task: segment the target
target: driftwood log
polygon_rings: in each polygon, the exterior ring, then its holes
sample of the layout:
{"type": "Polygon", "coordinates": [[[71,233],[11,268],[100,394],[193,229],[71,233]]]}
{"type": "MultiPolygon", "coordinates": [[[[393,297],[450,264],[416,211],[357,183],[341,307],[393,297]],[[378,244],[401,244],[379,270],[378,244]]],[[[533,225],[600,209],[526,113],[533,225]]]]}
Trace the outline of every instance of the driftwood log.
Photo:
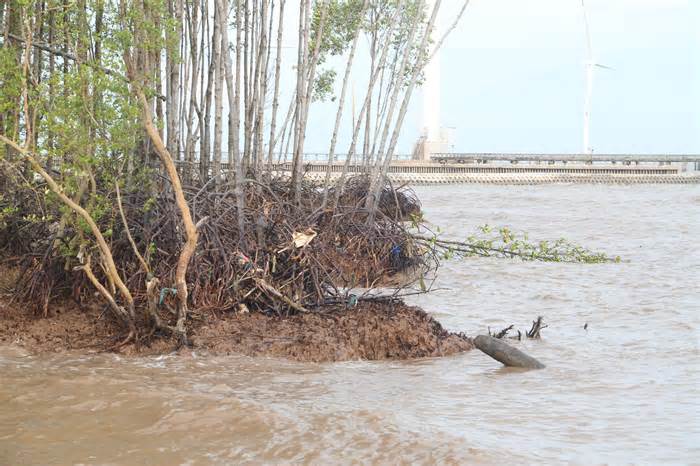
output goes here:
{"type": "Polygon", "coordinates": [[[539,369],[546,368],[544,364],[515,348],[510,346],[501,340],[487,335],[479,335],[474,340],[475,346],[484,353],[500,362],[506,366],[533,369],[539,369]]]}

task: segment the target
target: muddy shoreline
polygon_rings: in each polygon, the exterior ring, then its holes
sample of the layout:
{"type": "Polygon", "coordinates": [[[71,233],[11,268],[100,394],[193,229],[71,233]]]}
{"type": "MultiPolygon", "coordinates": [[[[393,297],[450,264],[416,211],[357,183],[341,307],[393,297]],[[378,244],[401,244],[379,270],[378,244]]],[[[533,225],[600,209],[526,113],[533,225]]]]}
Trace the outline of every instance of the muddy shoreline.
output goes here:
{"type": "MultiPolygon", "coordinates": [[[[288,317],[269,316],[259,313],[242,314],[226,313],[217,316],[212,314],[195,316],[191,330],[192,349],[205,351],[211,354],[240,354],[258,357],[280,357],[296,361],[323,362],[357,360],[407,359],[446,356],[470,350],[474,346],[469,338],[445,330],[442,325],[423,310],[400,303],[362,303],[352,309],[336,309],[321,313],[298,314],[288,317]]],[[[176,342],[171,338],[155,336],[147,340],[113,349],[121,332],[99,305],[81,306],[69,301],[52,305],[50,314],[46,317],[36,315],[19,306],[9,306],[0,301],[0,344],[19,346],[33,353],[48,353],[68,351],[89,352],[115,351],[127,355],[151,355],[169,353],[176,349],[176,342]]]]}

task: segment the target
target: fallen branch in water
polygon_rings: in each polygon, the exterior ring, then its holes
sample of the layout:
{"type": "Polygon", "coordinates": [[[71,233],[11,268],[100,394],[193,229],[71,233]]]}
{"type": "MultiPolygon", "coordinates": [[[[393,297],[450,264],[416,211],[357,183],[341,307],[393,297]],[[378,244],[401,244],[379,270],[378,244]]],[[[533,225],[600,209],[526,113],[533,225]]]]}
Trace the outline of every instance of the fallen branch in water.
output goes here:
{"type": "Polygon", "coordinates": [[[620,257],[611,257],[601,252],[596,252],[573,243],[563,238],[553,241],[547,241],[531,242],[527,234],[514,232],[507,227],[503,227],[496,229],[488,225],[480,226],[478,235],[470,235],[465,241],[447,240],[439,237],[440,231],[432,236],[414,234],[413,238],[436,253],[441,258],[446,260],[455,257],[472,257],[476,256],[487,257],[519,258],[524,261],[563,262],[574,263],[601,263],[620,262],[620,257]]]}

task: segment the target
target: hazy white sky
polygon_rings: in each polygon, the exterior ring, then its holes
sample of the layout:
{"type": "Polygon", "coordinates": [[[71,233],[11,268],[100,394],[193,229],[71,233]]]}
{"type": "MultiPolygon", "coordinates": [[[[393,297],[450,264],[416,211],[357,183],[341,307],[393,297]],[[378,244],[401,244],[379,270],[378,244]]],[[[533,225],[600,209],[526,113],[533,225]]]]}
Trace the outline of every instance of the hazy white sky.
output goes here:
{"type": "MultiPolygon", "coordinates": [[[[581,152],[584,88],[585,39],[580,0],[472,0],[460,24],[445,44],[441,54],[442,76],[441,120],[443,126],[455,128],[457,151],[581,152]]],[[[595,61],[615,70],[597,69],[594,78],[591,124],[591,144],[596,152],[700,153],[700,0],[586,0],[595,61]]],[[[306,147],[308,151],[326,151],[335,113],[335,103],[312,106],[306,147]]],[[[419,90],[414,96],[400,142],[399,152],[409,152],[420,133],[422,98],[419,90]]],[[[443,0],[441,19],[443,25],[448,25],[462,0],[443,0]]],[[[347,119],[339,148],[341,152],[347,150],[350,123],[347,119]]],[[[354,70],[359,105],[363,69],[354,70]]]]}

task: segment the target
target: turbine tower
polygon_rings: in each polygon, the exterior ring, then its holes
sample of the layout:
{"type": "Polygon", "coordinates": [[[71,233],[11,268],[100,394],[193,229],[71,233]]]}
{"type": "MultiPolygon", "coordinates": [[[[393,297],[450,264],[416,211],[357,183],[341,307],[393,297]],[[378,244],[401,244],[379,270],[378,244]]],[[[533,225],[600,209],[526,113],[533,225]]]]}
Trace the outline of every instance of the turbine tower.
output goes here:
{"type": "MultiPolygon", "coordinates": [[[[423,125],[421,142],[418,143],[423,145],[420,158],[424,159],[428,159],[431,153],[439,152],[443,152],[447,150],[447,143],[441,127],[440,114],[441,86],[440,52],[438,50],[426,66],[424,76],[425,81],[422,86],[423,96],[423,125]]],[[[439,16],[435,21],[431,34],[433,41],[433,45],[440,37],[439,16]]],[[[431,12],[435,2],[434,0],[426,0],[426,11],[431,12]]]]}
{"type": "Polygon", "coordinates": [[[583,137],[583,154],[592,154],[592,149],[590,143],[590,122],[592,94],[594,71],[595,67],[606,69],[612,68],[596,63],[593,58],[592,43],[590,33],[587,13],[585,5],[585,0],[581,0],[581,4],[583,15],[586,43],[585,82],[586,90],[584,106],[583,137]]]}

